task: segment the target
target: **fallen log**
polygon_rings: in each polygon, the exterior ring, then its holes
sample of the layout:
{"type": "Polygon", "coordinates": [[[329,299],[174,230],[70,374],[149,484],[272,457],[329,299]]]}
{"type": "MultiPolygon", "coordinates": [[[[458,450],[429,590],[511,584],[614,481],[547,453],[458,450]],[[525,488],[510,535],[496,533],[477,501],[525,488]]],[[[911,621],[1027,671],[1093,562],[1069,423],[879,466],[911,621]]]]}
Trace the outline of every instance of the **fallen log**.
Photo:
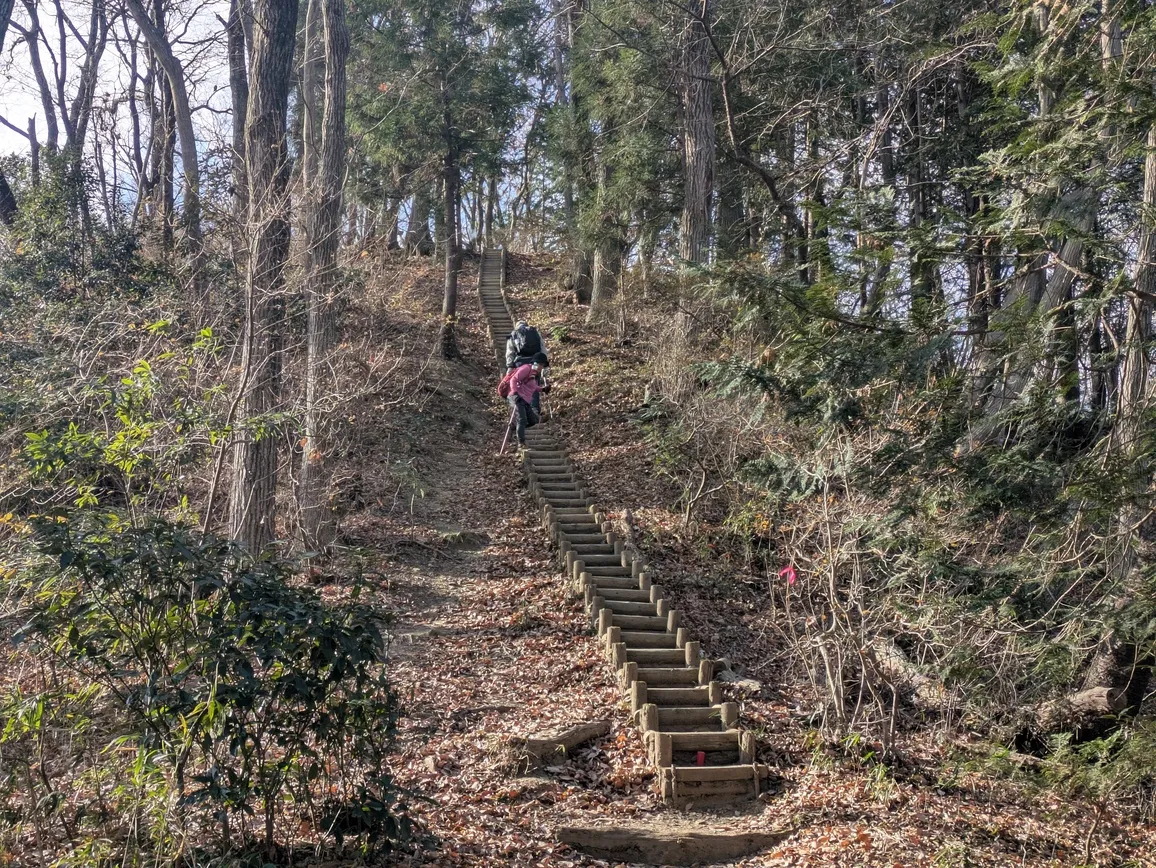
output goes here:
{"type": "Polygon", "coordinates": [[[1115,688],[1098,686],[1040,704],[1035,710],[1035,725],[1043,733],[1070,732],[1077,734],[1096,734],[1127,707],[1127,698],[1125,692],[1115,688]]]}
{"type": "Polygon", "coordinates": [[[789,828],[767,832],[743,831],[718,831],[702,826],[684,826],[672,825],[652,826],[616,823],[612,826],[564,826],[556,829],[555,836],[558,841],[596,858],[617,862],[688,866],[733,861],[750,855],[773,845],[794,833],[795,829],[789,828]]]}
{"type": "Polygon", "coordinates": [[[517,756],[518,764],[523,771],[548,764],[552,761],[560,759],[576,747],[592,739],[609,733],[611,727],[609,721],[604,720],[578,724],[556,734],[525,737],[511,737],[507,743],[517,756]]]}

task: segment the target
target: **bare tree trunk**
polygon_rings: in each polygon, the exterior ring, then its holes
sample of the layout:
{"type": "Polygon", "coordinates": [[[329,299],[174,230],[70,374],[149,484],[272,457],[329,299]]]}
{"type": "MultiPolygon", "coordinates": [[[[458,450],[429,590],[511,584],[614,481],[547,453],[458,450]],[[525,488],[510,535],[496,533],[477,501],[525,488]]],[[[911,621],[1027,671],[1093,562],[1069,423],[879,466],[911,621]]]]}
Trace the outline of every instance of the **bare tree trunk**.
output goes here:
{"type": "Polygon", "coordinates": [[[206,311],[205,287],[203,282],[204,248],[200,216],[200,178],[196,138],[185,83],[183,67],[174,54],[166,36],[151,20],[140,0],[124,0],[127,9],[131,13],[159,64],[165,71],[172,97],[180,145],[184,183],[184,204],[182,221],[188,246],[190,272],[190,294],[201,315],[206,311]]]}
{"type": "Polygon", "coordinates": [[[36,79],[45,119],[46,138],[45,147],[54,152],[59,149],[59,135],[58,118],[54,100],[53,89],[48,81],[40,53],[40,45],[43,38],[43,33],[39,20],[36,0],[22,0],[29,17],[30,27],[26,29],[13,22],[12,27],[25,39],[33,74],[36,79]]]}
{"type": "Polygon", "coordinates": [[[326,552],[336,536],[335,516],[328,502],[332,471],[327,458],[332,447],[324,398],[335,391],[330,356],[335,343],[338,283],[337,258],[342,208],[342,187],[346,148],[345,104],[346,100],[346,65],[349,49],[349,37],[345,19],[345,0],[313,0],[320,4],[321,29],[324,37],[324,96],[318,176],[307,178],[306,189],[308,214],[306,245],[312,252],[305,282],[308,316],[305,427],[299,492],[301,531],[307,551],[326,552]]]}
{"type": "MultiPolygon", "coordinates": [[[[14,195],[5,176],[0,171],[0,222],[6,225],[12,225],[17,212],[17,203],[14,195]]],[[[6,33],[11,16],[14,0],[0,0],[0,52],[2,52],[6,33]]]]}
{"type": "Polygon", "coordinates": [[[229,15],[226,27],[230,91],[232,107],[232,173],[234,217],[239,224],[243,222],[247,212],[247,191],[245,145],[245,126],[249,94],[245,54],[246,50],[246,30],[242,19],[249,11],[242,7],[242,0],[230,0],[229,15]]]}
{"type": "Polygon", "coordinates": [[[249,245],[245,319],[242,343],[241,405],[239,427],[244,432],[234,445],[229,527],[231,537],[256,554],[274,539],[278,436],[269,414],[277,411],[280,400],[284,297],[283,271],[289,246],[288,199],[289,163],[286,138],[288,104],[298,13],[298,0],[255,0],[253,7],[249,101],[246,122],[249,245]]]}
{"type": "MultiPolygon", "coordinates": [[[[174,197],[175,119],[171,89],[155,59],[150,64],[149,81],[157,92],[154,99],[150,99],[150,174],[148,191],[151,222],[154,231],[159,230],[164,257],[167,262],[172,254],[174,235],[174,197]]],[[[163,32],[164,24],[162,3],[154,3],[158,29],[163,32]]]]}

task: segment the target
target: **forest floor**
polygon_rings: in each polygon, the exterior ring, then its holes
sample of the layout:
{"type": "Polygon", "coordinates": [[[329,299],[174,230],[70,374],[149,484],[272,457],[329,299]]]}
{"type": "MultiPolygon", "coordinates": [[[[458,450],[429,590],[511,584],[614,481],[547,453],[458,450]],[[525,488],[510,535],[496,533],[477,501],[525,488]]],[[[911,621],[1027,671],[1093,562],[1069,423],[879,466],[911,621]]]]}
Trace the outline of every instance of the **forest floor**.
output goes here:
{"type": "MultiPolygon", "coordinates": [[[[414,851],[398,859],[402,865],[606,865],[554,842],[557,826],[644,821],[658,827],[681,827],[687,815],[665,808],[652,792],[650,770],[619,690],[585,625],[585,615],[563,586],[515,457],[496,455],[506,411],[494,392],[497,372],[474,292],[475,271],[463,275],[459,338],[463,359],[448,363],[431,358],[420,397],[365,419],[351,476],[374,465],[391,469],[359,483],[358,502],[345,524],[345,543],[368,559],[360,567],[379,578],[381,604],[393,614],[390,674],[406,709],[399,731],[395,778],[417,795],[409,805],[419,832],[414,851]],[[611,731],[535,776],[520,775],[507,740],[595,720],[609,720],[611,731]]],[[[1123,817],[1097,817],[1094,806],[981,772],[965,737],[920,727],[900,735],[898,760],[882,765],[865,752],[856,762],[822,744],[790,679],[776,589],[684,526],[679,483],[656,472],[654,450],[636,420],[646,384],[644,334],[625,347],[584,324],[585,310],[566,303],[549,260],[513,260],[509,294],[518,313],[538,325],[550,345],[555,388],[549,402],[555,431],[566,441],[600,508],[619,520],[630,510],[632,541],[644,550],[660,581],[709,656],[730,658],[734,669],[749,679],[729,688],[742,705],[741,723],[760,737],[761,760],[777,768],[777,777],[760,800],[731,810],[694,813],[695,821],[714,831],[794,829],[779,845],[734,864],[748,866],[1156,866],[1156,831],[1123,817]]],[[[440,303],[440,272],[430,264],[381,291],[431,323],[440,303]]]]}

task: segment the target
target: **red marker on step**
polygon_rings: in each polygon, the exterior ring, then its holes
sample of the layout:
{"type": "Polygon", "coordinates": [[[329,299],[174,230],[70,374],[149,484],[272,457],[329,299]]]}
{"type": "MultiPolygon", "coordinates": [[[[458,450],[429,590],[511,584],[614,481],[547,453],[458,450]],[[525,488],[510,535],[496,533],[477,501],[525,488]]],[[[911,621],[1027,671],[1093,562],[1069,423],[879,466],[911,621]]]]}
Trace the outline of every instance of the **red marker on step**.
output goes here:
{"type": "Polygon", "coordinates": [[[698,766],[705,766],[705,751],[701,750],[697,752],[696,762],[698,766]]]}

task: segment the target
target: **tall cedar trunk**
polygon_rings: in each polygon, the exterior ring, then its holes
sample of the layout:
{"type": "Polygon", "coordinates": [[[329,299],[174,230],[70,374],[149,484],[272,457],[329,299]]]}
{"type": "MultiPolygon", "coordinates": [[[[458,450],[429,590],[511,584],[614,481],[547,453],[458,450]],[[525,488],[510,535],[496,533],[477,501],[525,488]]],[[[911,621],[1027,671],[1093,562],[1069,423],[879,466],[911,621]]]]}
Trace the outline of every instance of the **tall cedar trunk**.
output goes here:
{"type": "MultiPolygon", "coordinates": [[[[553,61],[555,77],[555,105],[562,108],[564,114],[569,111],[570,103],[567,75],[566,53],[569,43],[570,15],[569,8],[563,13],[562,0],[551,0],[551,9],[555,26],[553,52],[553,61]]],[[[574,185],[574,172],[572,159],[567,155],[563,160],[563,215],[568,233],[572,236],[575,230],[574,185]]]]}
{"type": "Polygon", "coordinates": [[[300,247],[301,270],[307,282],[311,273],[315,239],[309,237],[310,223],[319,204],[321,182],[318,173],[321,143],[322,83],[321,78],[324,74],[324,49],[321,36],[321,0],[307,0],[305,7],[305,18],[299,95],[297,100],[299,120],[301,124],[299,150],[300,188],[302,192],[302,207],[293,209],[298,221],[297,236],[306,240],[300,247]]]}
{"type": "Polygon", "coordinates": [[[385,226],[386,250],[394,250],[398,248],[398,229],[401,198],[397,195],[388,197],[385,212],[385,226]]]}
{"type": "Polygon", "coordinates": [[[818,117],[812,114],[806,125],[806,143],[810,172],[813,178],[806,195],[811,204],[807,208],[806,216],[808,260],[807,265],[808,279],[810,283],[818,282],[830,268],[830,256],[828,220],[824,212],[825,198],[822,175],[818,168],[820,164],[820,152],[819,148],[820,126],[818,117]]]}
{"type": "MultiPolygon", "coordinates": [[[[965,454],[991,440],[1000,428],[997,416],[1017,399],[1030,380],[1030,360],[1025,348],[1012,348],[1007,345],[1007,327],[1042,306],[1046,314],[1050,309],[1044,302],[1045,297],[1055,297],[1055,289],[1065,295],[1070,287],[1063,283],[1075,276],[1075,269],[1063,269],[1063,262],[1078,262],[1084,248],[1077,240],[1078,250],[1066,243],[1060,253],[1060,263],[1054,268],[1051,280],[1045,280],[1049,252],[1034,245],[1018,252],[1016,273],[999,309],[993,310],[989,318],[989,327],[978,344],[974,359],[971,389],[973,402],[983,406],[985,416],[968,435],[956,451],[965,454]]],[[[1081,231],[1087,231],[1094,213],[1085,205],[1075,205],[1074,197],[1086,196],[1086,191],[1079,189],[1062,198],[1054,210],[1054,216],[1063,218],[1079,211],[1088,215],[1088,224],[1081,231]]],[[[1055,95],[1043,79],[1037,85],[1038,112],[1041,118],[1051,113],[1055,95]]],[[[1034,25],[1040,34],[1046,34],[1050,23],[1050,14],[1047,5],[1037,4],[1032,11],[1034,25]]]]}
{"type": "Polygon", "coordinates": [[[349,50],[349,37],[345,20],[345,0],[314,0],[319,3],[324,41],[324,106],[321,120],[320,153],[312,164],[320,172],[305,183],[307,216],[306,246],[312,251],[304,281],[308,314],[305,426],[299,493],[302,537],[306,550],[324,552],[332,544],[336,531],[335,516],[328,502],[332,471],[328,461],[332,438],[322,400],[335,391],[330,360],[336,336],[337,256],[339,239],[345,147],[346,64],[349,50]]]}
{"type": "Polygon", "coordinates": [[[449,359],[458,358],[459,352],[455,330],[459,274],[462,262],[458,195],[460,176],[451,118],[449,113],[448,96],[443,112],[443,131],[446,149],[443,166],[443,219],[444,233],[443,240],[445,271],[443,310],[443,324],[441,334],[441,351],[444,358],[449,359]]]}
{"type": "Polygon", "coordinates": [[[716,245],[720,253],[730,257],[741,255],[750,249],[751,243],[744,205],[744,193],[739,166],[731,159],[719,156],[716,173],[717,207],[716,245]]]}
{"type": "MultiPolygon", "coordinates": [[[[572,99],[568,53],[572,47],[577,0],[552,0],[551,6],[555,25],[553,55],[555,79],[555,107],[570,121],[571,135],[579,138],[568,143],[562,159],[563,185],[563,214],[570,251],[570,266],[564,281],[577,303],[584,304],[590,301],[592,289],[591,255],[583,242],[577,220],[576,195],[583,196],[593,185],[585,183],[585,156],[582,152],[589,138],[586,134],[585,122],[581,120],[576,97],[572,99]]],[[[531,193],[526,189],[527,213],[531,208],[531,193]]]]}
{"type": "Polygon", "coordinates": [[[601,241],[596,248],[592,264],[592,290],[589,310],[586,322],[592,323],[602,320],[609,320],[613,313],[613,304],[617,295],[622,259],[620,247],[611,240],[601,241]]]}
{"type": "Polygon", "coordinates": [[[432,251],[435,258],[440,257],[444,260],[446,245],[445,197],[444,158],[443,159],[442,172],[434,186],[433,195],[430,200],[437,203],[432,212],[433,221],[432,244],[432,251]]]}
{"type": "Polygon", "coordinates": [[[297,0],[254,0],[246,136],[249,252],[245,294],[246,307],[242,345],[242,398],[239,429],[243,432],[233,447],[233,476],[230,497],[230,536],[255,553],[264,549],[274,538],[276,480],[279,438],[268,415],[279,410],[280,400],[284,297],[283,271],[289,248],[288,197],[289,161],[286,145],[287,114],[298,12],[297,0]]]}
{"type": "Polygon", "coordinates": [[[681,80],[684,198],[680,221],[679,255],[684,264],[697,265],[707,261],[710,230],[711,199],[715,156],[715,132],[710,84],[710,48],[707,29],[710,21],[710,0],[692,0],[688,8],[681,35],[681,80]]]}
{"type": "MultiPolygon", "coordinates": [[[[1073,286],[1083,260],[1086,234],[1092,230],[1098,208],[1098,194],[1090,187],[1077,187],[1058,197],[1052,216],[1067,223],[1072,229],[1052,258],[1052,269],[1045,282],[1042,263],[1046,254],[1036,254],[1022,279],[1016,281],[1004,304],[1005,309],[1012,318],[1035,311],[1048,319],[1048,351],[1053,358],[1057,340],[1057,329],[1063,329],[1062,317],[1056,316],[1057,309],[1072,297],[1073,286]],[[1026,306],[1026,310],[1016,310],[1016,303],[1026,306]],[[1024,295],[1028,296],[1026,302],[1018,302],[1024,295]]],[[[987,420],[970,435],[967,447],[972,448],[990,439],[999,428],[995,417],[1010,406],[1022,395],[1037,373],[1030,353],[1024,348],[1009,353],[984,406],[987,420]]],[[[1106,31],[1108,35],[1103,39],[1101,60],[1107,73],[1122,53],[1118,26],[1106,31]]],[[[1041,80],[1037,89],[1040,116],[1052,112],[1055,96],[1046,80],[1041,80]]],[[[1035,23],[1041,34],[1047,33],[1050,25],[1050,12],[1045,4],[1034,7],[1035,23]]],[[[998,352],[1005,338],[1002,330],[992,329],[987,344],[998,352]]],[[[980,359],[990,364],[992,352],[979,354],[980,359]]],[[[1050,371],[1050,363],[1043,370],[1050,371]]]]}
{"type": "Polygon", "coordinates": [[[484,222],[484,244],[488,248],[493,246],[493,237],[494,217],[498,194],[497,178],[492,174],[488,180],[488,192],[486,199],[484,222]]]}
{"type": "MultiPolygon", "coordinates": [[[[967,297],[968,329],[973,343],[981,342],[988,326],[990,312],[997,302],[992,295],[992,239],[984,233],[980,221],[987,204],[986,195],[977,192],[968,182],[960,186],[968,237],[965,246],[965,260],[967,268],[967,297]]],[[[967,131],[972,122],[972,105],[977,87],[977,78],[968,66],[960,63],[954,71],[953,82],[956,98],[956,114],[961,130],[967,131]]],[[[976,160],[976,154],[969,150],[969,159],[976,160]]]]}
{"type": "Polygon", "coordinates": [[[413,203],[407,226],[405,238],[405,246],[408,251],[428,255],[432,252],[433,246],[429,228],[431,205],[431,198],[429,194],[429,183],[419,183],[413,198],[413,203]]]}
{"type": "MultiPolygon", "coordinates": [[[[1139,545],[1146,524],[1150,524],[1148,496],[1153,472],[1142,442],[1146,432],[1146,412],[1152,399],[1152,386],[1149,376],[1148,346],[1152,335],[1152,299],[1156,293],[1156,228],[1151,214],[1156,213],[1156,124],[1147,133],[1143,194],[1134,291],[1127,295],[1128,313],[1124,353],[1119,378],[1116,422],[1112,433],[1113,447],[1122,457],[1122,466],[1127,466],[1136,489],[1119,509],[1113,553],[1108,566],[1117,608],[1122,608],[1134,599],[1139,589],[1139,545]]],[[[1152,660],[1144,656],[1135,637],[1124,637],[1110,630],[1101,638],[1085,679],[1084,688],[1104,687],[1121,692],[1121,707],[1136,709],[1146,693],[1151,674],[1152,660]]]]}
{"type": "Polygon", "coordinates": [[[180,146],[184,181],[182,222],[187,242],[190,273],[190,296],[202,317],[206,315],[205,285],[203,280],[204,260],[204,245],[201,227],[200,202],[200,178],[196,139],[186,87],[183,67],[174,54],[165,34],[153,23],[140,0],[124,0],[127,9],[132,15],[158,63],[164,70],[171,94],[180,146]]]}
{"type": "MultiPolygon", "coordinates": [[[[865,315],[874,316],[880,312],[885,301],[884,292],[890,273],[894,246],[889,240],[881,240],[872,237],[859,240],[860,245],[875,248],[875,264],[867,284],[862,290],[862,305],[865,315]]],[[[894,154],[894,147],[890,115],[890,93],[888,84],[884,83],[876,89],[875,119],[879,130],[878,162],[883,185],[894,192],[897,182],[894,154]]],[[[880,67],[879,74],[882,78],[886,71],[880,67]]]]}
{"type": "Polygon", "coordinates": [[[907,109],[907,125],[911,132],[911,144],[907,162],[911,166],[907,179],[907,191],[911,212],[911,226],[914,236],[909,265],[909,278],[911,289],[911,309],[912,319],[917,328],[926,329],[931,325],[931,312],[934,290],[934,277],[933,266],[926,252],[930,242],[927,225],[931,217],[929,202],[929,184],[926,176],[925,153],[922,130],[922,95],[919,87],[913,87],[907,109]]]}
{"type": "MultiPolygon", "coordinates": [[[[609,187],[612,177],[612,168],[604,159],[599,169],[599,179],[597,197],[600,229],[592,261],[592,284],[587,323],[610,319],[612,307],[617,291],[622,255],[622,247],[619,215],[614,213],[609,203],[609,187]]],[[[611,142],[614,136],[614,128],[608,128],[604,133],[611,142]]],[[[611,149],[609,141],[601,148],[604,155],[611,149]]]]}

